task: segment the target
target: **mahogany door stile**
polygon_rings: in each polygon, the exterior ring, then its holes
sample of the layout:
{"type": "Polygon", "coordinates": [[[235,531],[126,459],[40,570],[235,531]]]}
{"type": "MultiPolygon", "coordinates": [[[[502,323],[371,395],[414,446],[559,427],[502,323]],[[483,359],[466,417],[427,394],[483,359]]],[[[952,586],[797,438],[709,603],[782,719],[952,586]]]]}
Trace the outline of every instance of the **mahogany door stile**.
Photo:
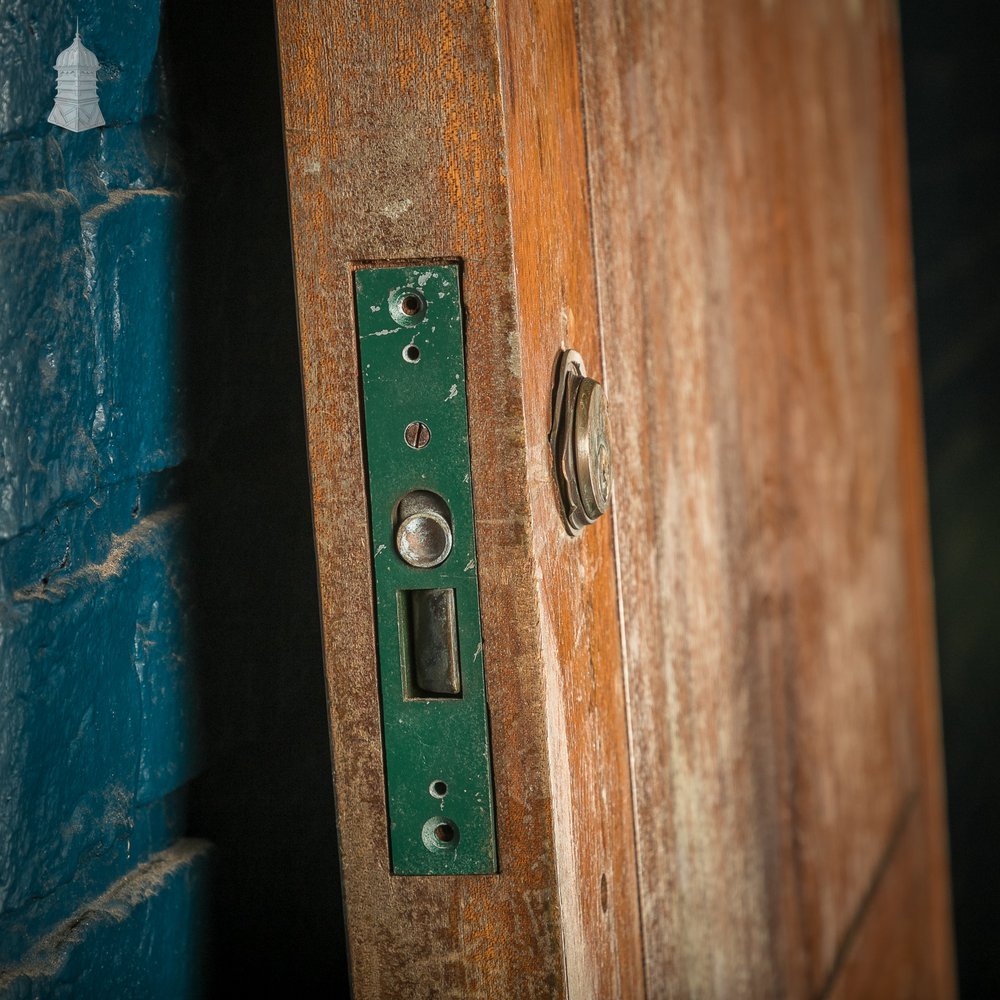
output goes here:
{"type": "MultiPolygon", "coordinates": [[[[627,753],[611,535],[606,525],[572,549],[557,514],[545,447],[558,334],[532,344],[537,331],[522,325],[529,283],[545,279],[544,264],[512,255],[495,11],[483,3],[344,3],[277,0],[290,200],[333,756],[350,962],[356,997],[559,997],[574,982],[574,996],[640,996],[642,989],[627,753]],[[468,395],[486,679],[491,716],[500,871],[497,876],[423,878],[390,875],[382,755],[350,268],[352,262],[461,259],[466,320],[468,395]]],[[[592,271],[585,320],[586,347],[597,343],[592,271]]],[[[576,57],[571,43],[551,58],[576,57]]]]}
{"type": "Polygon", "coordinates": [[[531,3],[497,0],[497,12],[517,314],[527,436],[526,447],[547,698],[550,763],[555,800],[554,830],[568,994],[580,998],[640,997],[644,991],[628,739],[612,524],[606,516],[572,539],[563,526],[549,441],[556,362],[562,349],[577,349],[593,378],[603,378],[575,18],[572,5],[558,0],[531,3]]]}

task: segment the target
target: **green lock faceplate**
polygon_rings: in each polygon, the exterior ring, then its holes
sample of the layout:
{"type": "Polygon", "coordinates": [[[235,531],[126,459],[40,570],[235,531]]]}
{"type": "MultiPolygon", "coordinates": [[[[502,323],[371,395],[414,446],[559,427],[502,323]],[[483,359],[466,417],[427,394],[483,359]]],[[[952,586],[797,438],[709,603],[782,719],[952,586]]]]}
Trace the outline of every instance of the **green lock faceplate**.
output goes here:
{"type": "Polygon", "coordinates": [[[424,266],[358,268],[353,272],[362,382],[376,604],[376,621],[392,870],[396,875],[491,874],[497,871],[492,775],[474,530],[460,278],[457,265],[431,264],[424,266]],[[454,592],[461,694],[430,698],[413,688],[406,592],[441,589],[454,592]],[[399,501],[413,490],[430,491],[444,500],[451,512],[452,551],[440,565],[429,568],[412,567],[397,553],[396,538],[399,501]],[[430,435],[423,447],[411,447],[404,435],[408,425],[422,423],[430,435]]]}

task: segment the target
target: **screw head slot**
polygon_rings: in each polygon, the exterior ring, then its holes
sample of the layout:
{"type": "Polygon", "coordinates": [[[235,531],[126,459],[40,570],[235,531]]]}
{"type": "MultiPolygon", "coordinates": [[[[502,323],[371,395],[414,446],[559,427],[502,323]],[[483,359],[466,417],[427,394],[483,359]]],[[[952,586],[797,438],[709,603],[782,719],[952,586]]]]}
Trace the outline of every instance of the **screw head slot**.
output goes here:
{"type": "Polygon", "coordinates": [[[408,424],[404,430],[404,440],[409,447],[415,450],[423,449],[429,443],[431,435],[429,427],[421,421],[413,421],[408,424]]]}

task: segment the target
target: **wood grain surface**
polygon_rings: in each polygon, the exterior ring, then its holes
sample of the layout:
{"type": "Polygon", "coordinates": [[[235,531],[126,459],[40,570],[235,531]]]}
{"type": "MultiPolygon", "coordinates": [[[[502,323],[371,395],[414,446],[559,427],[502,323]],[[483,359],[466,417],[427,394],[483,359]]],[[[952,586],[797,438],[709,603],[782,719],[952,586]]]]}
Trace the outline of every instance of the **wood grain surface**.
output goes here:
{"type": "Polygon", "coordinates": [[[564,987],[546,725],[546,699],[529,506],[519,354],[512,294],[511,255],[493,13],[483,3],[277,1],[291,213],[345,907],[355,997],[559,997],[564,987]],[[491,712],[500,871],[497,877],[395,877],[390,874],[372,603],[371,560],[365,496],[350,261],[460,257],[466,318],[468,392],[486,679],[491,712]]]}
{"type": "Polygon", "coordinates": [[[852,968],[853,996],[948,996],[953,989],[936,692],[916,380],[897,35],[894,16],[886,3],[653,3],[642,0],[580,0],[580,33],[602,333],[616,453],[615,520],[623,607],[647,988],[650,996],[812,996],[831,991],[843,966],[852,968]],[[896,966],[881,968],[878,953],[896,941],[896,966]],[[879,970],[879,992],[860,969],[879,970]]]}
{"type": "Polygon", "coordinates": [[[601,379],[601,357],[575,22],[571,3],[498,0],[497,11],[517,313],[520,342],[534,553],[546,687],[547,728],[555,814],[554,832],[568,995],[596,1000],[642,996],[643,976],[627,730],[611,520],[606,517],[573,539],[563,526],[549,443],[556,362],[563,348],[580,351],[591,375],[601,379]]]}
{"type": "Polygon", "coordinates": [[[654,0],[392,1],[276,0],[294,248],[341,853],[354,994],[359,997],[938,996],[954,991],[909,246],[898,41],[893,10],[882,0],[659,3],[654,0]],[[462,259],[472,455],[487,684],[491,712],[501,873],[496,877],[404,878],[390,876],[350,271],[352,260],[462,259]],[[547,442],[555,361],[562,347],[575,347],[609,392],[617,477],[613,513],[572,540],[561,525],[547,442]]]}

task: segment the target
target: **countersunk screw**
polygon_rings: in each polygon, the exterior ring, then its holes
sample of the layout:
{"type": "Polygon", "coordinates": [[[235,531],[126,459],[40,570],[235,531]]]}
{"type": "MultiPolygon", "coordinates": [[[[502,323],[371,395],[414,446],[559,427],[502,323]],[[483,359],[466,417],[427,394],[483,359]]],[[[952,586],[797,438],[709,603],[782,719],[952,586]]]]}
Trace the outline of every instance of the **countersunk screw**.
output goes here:
{"type": "Polygon", "coordinates": [[[430,437],[430,431],[427,425],[420,421],[413,421],[407,425],[404,431],[404,439],[408,446],[416,450],[422,449],[429,443],[430,437]]]}

